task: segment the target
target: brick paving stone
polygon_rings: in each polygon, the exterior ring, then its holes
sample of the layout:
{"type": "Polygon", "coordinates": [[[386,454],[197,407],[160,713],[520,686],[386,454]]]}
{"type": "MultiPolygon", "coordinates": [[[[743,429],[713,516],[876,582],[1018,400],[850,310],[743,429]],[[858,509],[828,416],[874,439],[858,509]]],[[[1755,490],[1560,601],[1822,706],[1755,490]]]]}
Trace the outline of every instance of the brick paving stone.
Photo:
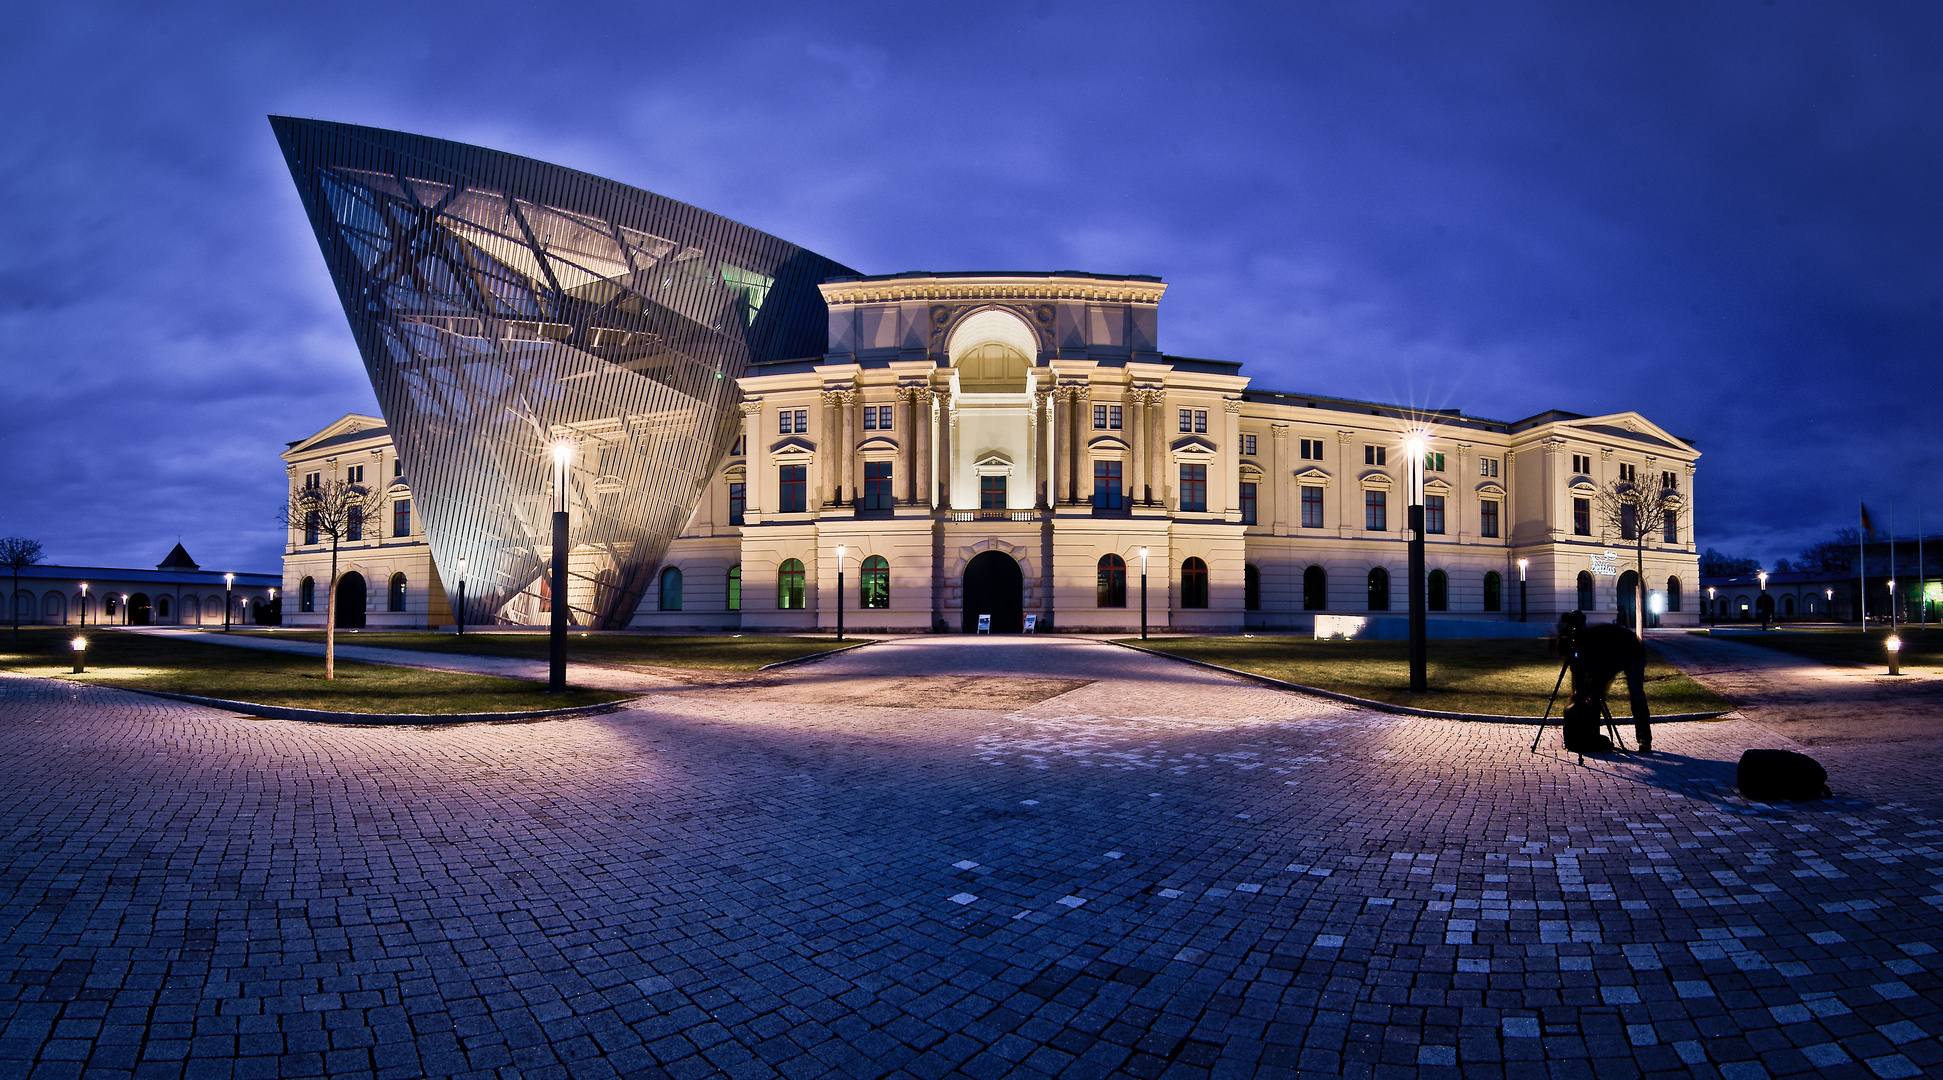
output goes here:
{"type": "Polygon", "coordinates": [[[1810,804],[1750,804],[1731,787],[1739,751],[1789,741],[1747,720],[1663,726],[1649,759],[1528,753],[1530,728],[1399,718],[1278,691],[1080,639],[899,640],[729,686],[668,685],[615,715],[542,723],[381,729],[259,720],[96,688],[0,676],[0,1075],[1051,1076],[1923,1076],[1943,1068],[1943,809],[1933,783],[1943,743],[1817,746],[1838,794],[1810,804]]]}

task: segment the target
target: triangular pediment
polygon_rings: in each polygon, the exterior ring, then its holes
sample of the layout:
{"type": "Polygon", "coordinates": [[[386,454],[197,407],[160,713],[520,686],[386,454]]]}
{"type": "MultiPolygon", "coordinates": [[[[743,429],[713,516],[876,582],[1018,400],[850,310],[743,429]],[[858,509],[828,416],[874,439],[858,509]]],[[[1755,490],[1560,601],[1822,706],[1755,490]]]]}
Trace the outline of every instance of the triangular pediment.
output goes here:
{"type": "Polygon", "coordinates": [[[1295,477],[1299,482],[1313,486],[1326,486],[1331,480],[1330,474],[1318,467],[1313,466],[1295,473],[1295,477]]]}
{"type": "Polygon", "coordinates": [[[779,458],[813,457],[816,448],[814,443],[801,437],[790,437],[778,441],[770,446],[768,452],[771,457],[779,458]]]}
{"type": "Polygon", "coordinates": [[[1625,411],[1617,413],[1573,420],[1559,424],[1561,430],[1573,430],[1589,440],[1611,441],[1650,452],[1657,451],[1671,451],[1677,453],[1697,453],[1686,441],[1672,434],[1635,411],[1625,411]]]}
{"type": "Polygon", "coordinates": [[[384,419],[378,416],[352,413],[347,414],[310,436],[292,444],[283,456],[287,458],[304,454],[320,448],[327,443],[344,443],[353,442],[360,438],[389,438],[389,432],[384,419]]]}
{"type": "Polygon", "coordinates": [[[974,473],[981,476],[998,475],[1010,475],[1013,470],[1013,462],[1006,455],[999,453],[991,453],[977,460],[974,465],[974,473]]]}
{"type": "Polygon", "coordinates": [[[1206,438],[1197,436],[1186,436],[1175,441],[1170,448],[1174,456],[1194,458],[1212,458],[1217,452],[1214,444],[1206,438]]]}
{"type": "Polygon", "coordinates": [[[1450,484],[1442,479],[1432,478],[1424,483],[1425,492],[1438,495],[1447,495],[1453,490],[1450,484]]]}

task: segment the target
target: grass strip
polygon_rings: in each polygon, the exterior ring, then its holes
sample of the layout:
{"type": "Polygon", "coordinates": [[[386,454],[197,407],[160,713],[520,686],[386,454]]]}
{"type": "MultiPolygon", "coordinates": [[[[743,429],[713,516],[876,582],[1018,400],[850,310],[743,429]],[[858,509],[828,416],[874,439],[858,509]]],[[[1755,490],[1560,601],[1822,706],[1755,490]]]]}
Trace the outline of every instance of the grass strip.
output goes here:
{"type": "MultiPolygon", "coordinates": [[[[824,653],[856,644],[857,638],[839,642],[832,637],[785,637],[717,635],[668,636],[627,634],[608,635],[573,632],[568,635],[568,661],[719,671],[753,671],[770,664],[824,653]]],[[[447,633],[339,631],[338,645],[416,650],[439,653],[546,660],[548,656],[548,636],[541,633],[471,632],[461,636],[447,633]]],[[[249,631],[283,640],[323,642],[323,631],[249,631]]]]}
{"type": "Polygon", "coordinates": [[[0,669],[30,675],[98,685],[192,695],[291,708],[375,714],[439,714],[517,712],[570,708],[620,700],[630,695],[608,691],[572,690],[563,694],[545,694],[544,684],[499,677],[338,661],[336,680],[323,679],[323,658],[235,648],[165,637],[88,629],[87,673],[71,674],[73,628],[21,628],[18,649],[0,650],[0,669]]]}
{"type": "MultiPolygon", "coordinates": [[[[1891,633],[1888,629],[1871,629],[1865,633],[1858,629],[1826,629],[1725,632],[1719,635],[1720,639],[1782,651],[1827,664],[1858,663],[1866,666],[1886,668],[1887,658],[1886,642],[1891,633]]],[[[1901,643],[1901,662],[1905,669],[1916,667],[1932,668],[1943,665],[1943,630],[1904,626],[1894,631],[1901,643]]]]}
{"type": "MultiPolygon", "coordinates": [[[[1149,649],[1368,700],[1432,710],[1493,715],[1537,717],[1543,715],[1560,670],[1560,660],[1550,655],[1545,641],[1536,639],[1441,639],[1428,642],[1428,692],[1409,692],[1408,641],[1319,641],[1307,637],[1235,637],[1124,639],[1149,649]]],[[[1647,692],[1650,710],[1656,714],[1725,711],[1733,706],[1649,652],[1647,692]]],[[[1613,712],[1623,720],[1626,713],[1623,682],[1615,682],[1613,712]]],[[[1553,711],[1562,710],[1570,679],[1553,711]]]]}

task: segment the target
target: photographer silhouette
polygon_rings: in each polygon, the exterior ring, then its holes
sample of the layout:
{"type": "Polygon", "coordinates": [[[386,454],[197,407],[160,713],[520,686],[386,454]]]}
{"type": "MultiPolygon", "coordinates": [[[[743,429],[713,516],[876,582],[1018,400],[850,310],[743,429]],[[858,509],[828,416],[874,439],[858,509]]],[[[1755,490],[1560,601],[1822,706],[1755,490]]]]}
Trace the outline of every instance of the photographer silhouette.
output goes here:
{"type": "Polygon", "coordinates": [[[1572,677],[1571,699],[1561,718],[1566,750],[1578,753],[1600,753],[1614,750],[1612,740],[1600,733],[1601,722],[1608,715],[1607,696],[1613,679],[1623,671],[1626,676],[1639,751],[1651,752],[1652,736],[1644,689],[1645,648],[1641,639],[1625,626],[1614,623],[1587,626],[1583,611],[1571,611],[1560,618],[1554,649],[1565,660],[1572,677]]]}

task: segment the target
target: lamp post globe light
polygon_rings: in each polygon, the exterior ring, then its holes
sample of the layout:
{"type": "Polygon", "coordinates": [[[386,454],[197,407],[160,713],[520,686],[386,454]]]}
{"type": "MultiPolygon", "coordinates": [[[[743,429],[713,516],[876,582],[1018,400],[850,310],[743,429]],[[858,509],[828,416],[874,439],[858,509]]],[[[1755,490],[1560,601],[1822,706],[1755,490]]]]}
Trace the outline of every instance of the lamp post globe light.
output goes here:
{"type": "Polygon", "coordinates": [[[231,628],[231,616],[234,603],[233,594],[234,573],[225,573],[225,605],[224,632],[229,632],[231,628]]]}
{"type": "Polygon", "coordinates": [[[564,693],[566,689],[565,664],[566,633],[568,621],[567,599],[568,513],[568,476],[574,445],[562,437],[552,447],[554,486],[553,542],[552,548],[551,619],[549,658],[549,693],[564,693]]]}
{"type": "Polygon", "coordinates": [[[121,611],[125,625],[131,625],[131,616],[128,606],[129,594],[124,593],[120,595],[121,611]]]}
{"type": "Polygon", "coordinates": [[[81,600],[79,618],[79,624],[85,627],[88,607],[87,596],[89,586],[89,582],[80,582],[79,587],[81,596],[81,600]]]}
{"type": "Polygon", "coordinates": [[[1832,599],[1832,588],[1825,588],[1825,597],[1827,604],[1825,614],[1828,619],[1833,620],[1832,599]]]}
{"type": "Polygon", "coordinates": [[[1529,559],[1520,558],[1517,562],[1520,574],[1520,615],[1519,619],[1520,623],[1528,622],[1528,594],[1527,571],[1529,563],[1529,559]]]}
{"type": "MultiPolygon", "coordinates": [[[[276,601],[277,588],[273,587],[267,590],[267,594],[269,603],[274,605],[276,601]]],[[[279,625],[281,625],[281,619],[279,614],[279,625]]]]}
{"type": "Polygon", "coordinates": [[[459,576],[455,617],[456,631],[458,636],[463,636],[465,626],[466,604],[466,578],[467,558],[462,556],[458,561],[459,576]]]}
{"type": "Polygon", "coordinates": [[[837,597],[836,640],[842,641],[844,636],[844,598],[845,583],[844,562],[846,551],[846,545],[837,545],[835,549],[837,568],[837,597]]]}
{"type": "Polygon", "coordinates": [[[1425,584],[1425,514],[1423,499],[1425,443],[1420,437],[1413,436],[1406,443],[1408,478],[1409,581],[1408,585],[1410,690],[1419,693],[1427,691],[1427,626],[1425,584]]]}
{"type": "Polygon", "coordinates": [[[1146,640],[1148,636],[1148,572],[1147,563],[1149,551],[1148,547],[1141,547],[1139,553],[1141,562],[1140,607],[1140,635],[1142,640],[1146,640]]]}

